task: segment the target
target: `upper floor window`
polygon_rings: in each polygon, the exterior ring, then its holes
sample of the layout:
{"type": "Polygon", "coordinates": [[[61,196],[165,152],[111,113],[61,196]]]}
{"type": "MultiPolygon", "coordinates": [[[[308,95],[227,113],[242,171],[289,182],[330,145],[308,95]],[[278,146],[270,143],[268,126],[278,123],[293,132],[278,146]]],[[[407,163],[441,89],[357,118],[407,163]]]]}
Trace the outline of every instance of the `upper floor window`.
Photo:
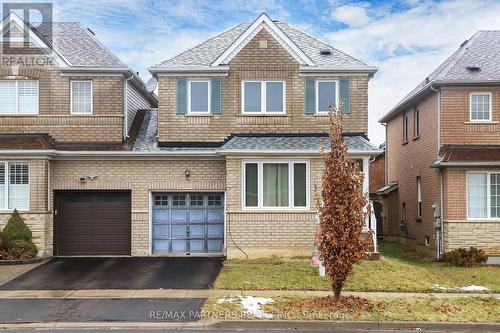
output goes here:
{"type": "Polygon", "coordinates": [[[416,109],[414,112],[414,136],[416,137],[420,136],[420,113],[419,109],[416,109]]]}
{"type": "Polygon", "coordinates": [[[317,94],[316,95],[317,99],[316,104],[317,108],[316,113],[328,113],[330,110],[328,106],[331,105],[335,107],[338,105],[338,81],[330,81],[322,80],[320,81],[316,81],[316,90],[317,94]]]}
{"type": "Polygon", "coordinates": [[[0,161],[0,209],[14,209],[27,210],[29,207],[29,164],[26,162],[13,161],[9,162],[0,161]]]}
{"type": "Polygon", "coordinates": [[[277,113],[286,113],[285,98],[285,81],[271,80],[273,81],[258,81],[254,80],[250,81],[242,81],[242,113],[271,113],[269,114],[277,113]]]}
{"type": "Polygon", "coordinates": [[[470,121],[491,121],[491,93],[485,92],[480,92],[476,93],[470,93],[470,121]]]}
{"type": "Polygon", "coordinates": [[[244,190],[243,207],[248,208],[307,208],[309,195],[309,165],[307,161],[249,161],[243,163],[244,185],[244,190]]]}
{"type": "Polygon", "coordinates": [[[39,110],[39,96],[38,81],[28,80],[0,80],[0,115],[17,114],[38,114],[39,110]]]}
{"type": "Polygon", "coordinates": [[[71,114],[92,114],[93,110],[93,100],[92,85],[92,81],[71,81],[71,114]]]}
{"type": "Polygon", "coordinates": [[[407,113],[403,114],[403,141],[404,143],[408,141],[408,133],[409,121],[407,113]]]}
{"type": "Polygon", "coordinates": [[[187,109],[190,114],[210,113],[210,98],[211,94],[210,92],[211,86],[209,80],[194,80],[192,81],[188,81],[188,107],[187,109]]]}

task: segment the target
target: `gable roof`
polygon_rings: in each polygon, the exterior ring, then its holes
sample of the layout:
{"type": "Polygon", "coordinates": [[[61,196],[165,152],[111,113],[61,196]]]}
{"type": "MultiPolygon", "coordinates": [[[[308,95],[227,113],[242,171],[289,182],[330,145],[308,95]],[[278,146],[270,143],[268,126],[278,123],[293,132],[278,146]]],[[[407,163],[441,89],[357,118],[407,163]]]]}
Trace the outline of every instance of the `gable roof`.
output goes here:
{"type": "Polygon", "coordinates": [[[2,39],[6,33],[5,29],[10,29],[14,27],[28,32],[30,40],[40,47],[48,48],[52,50],[59,66],[59,67],[84,69],[87,68],[102,69],[129,70],[128,66],[109,51],[94,35],[94,34],[77,22],[47,22],[30,24],[24,21],[12,11],[1,21],[2,39]],[[52,35],[49,41],[48,35],[52,35]]]}
{"type": "Polygon", "coordinates": [[[180,70],[216,70],[224,65],[254,36],[263,29],[269,31],[278,42],[297,59],[302,68],[306,68],[326,70],[356,70],[374,73],[377,69],[305,33],[282,22],[273,21],[264,13],[253,23],[242,23],[234,26],[190,49],[176,56],[150,68],[150,72],[156,72],[180,70]],[[324,49],[330,50],[331,55],[323,55],[319,53],[324,49]]]}
{"type": "Polygon", "coordinates": [[[415,88],[408,94],[389,112],[378,121],[381,122],[386,122],[414,101],[429,92],[433,86],[451,85],[500,84],[500,30],[490,30],[488,31],[478,31],[468,40],[463,43],[457,51],[456,51],[440,65],[415,88]],[[470,66],[479,67],[479,70],[471,70],[467,68],[470,66]]]}

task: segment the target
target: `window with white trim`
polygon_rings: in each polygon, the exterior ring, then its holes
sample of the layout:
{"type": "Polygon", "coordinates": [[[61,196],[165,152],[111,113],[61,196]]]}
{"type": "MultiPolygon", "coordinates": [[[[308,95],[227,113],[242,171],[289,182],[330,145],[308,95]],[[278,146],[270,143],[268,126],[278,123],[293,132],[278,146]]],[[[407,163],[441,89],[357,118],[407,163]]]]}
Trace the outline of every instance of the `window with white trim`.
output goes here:
{"type": "Polygon", "coordinates": [[[317,80],[316,83],[316,113],[328,113],[330,110],[328,106],[331,105],[335,108],[338,104],[339,93],[338,90],[338,81],[324,80],[317,80]]]}
{"type": "Polygon", "coordinates": [[[39,85],[37,80],[0,80],[0,115],[29,114],[38,114],[39,110],[39,85]]]}
{"type": "Polygon", "coordinates": [[[92,81],[71,81],[71,114],[92,114],[93,110],[93,102],[92,81]]]}
{"type": "Polygon", "coordinates": [[[188,107],[187,109],[189,114],[210,114],[211,94],[211,85],[209,80],[189,80],[188,83],[188,107]]]}
{"type": "Polygon", "coordinates": [[[403,143],[409,142],[408,141],[408,137],[409,119],[407,113],[403,114],[403,143]]]}
{"type": "Polygon", "coordinates": [[[467,175],[467,206],[468,218],[472,219],[491,218],[500,218],[500,172],[469,172],[467,175]]]}
{"type": "Polygon", "coordinates": [[[416,177],[417,183],[417,218],[421,218],[422,216],[422,194],[421,181],[421,177],[419,176],[416,177]]]}
{"type": "Polygon", "coordinates": [[[306,161],[247,161],[243,163],[244,186],[243,184],[243,208],[250,208],[267,209],[272,208],[309,208],[309,163],[306,161]]]}
{"type": "Polygon", "coordinates": [[[27,210],[29,207],[29,166],[28,162],[22,162],[14,161],[12,162],[0,161],[0,209],[9,209],[27,210]]]}
{"type": "Polygon", "coordinates": [[[248,114],[257,113],[267,114],[265,113],[273,114],[286,113],[286,104],[285,81],[275,80],[261,81],[263,80],[246,80],[242,82],[242,113],[248,114]]]}
{"type": "Polygon", "coordinates": [[[475,93],[470,93],[470,121],[491,121],[491,93],[487,92],[479,92],[475,93]]]}

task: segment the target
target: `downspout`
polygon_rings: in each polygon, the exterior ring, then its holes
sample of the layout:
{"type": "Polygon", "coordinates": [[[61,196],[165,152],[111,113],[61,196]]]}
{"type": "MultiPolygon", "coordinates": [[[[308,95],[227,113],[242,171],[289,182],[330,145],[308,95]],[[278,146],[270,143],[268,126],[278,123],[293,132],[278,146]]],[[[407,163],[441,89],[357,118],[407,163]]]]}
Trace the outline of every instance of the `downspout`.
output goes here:
{"type": "MultiPolygon", "coordinates": [[[[440,217],[439,240],[437,255],[438,259],[442,258],[444,251],[444,188],[443,169],[439,168],[440,182],[440,202],[439,209],[440,209],[439,213],[440,217]]],[[[437,157],[439,157],[439,152],[441,148],[441,94],[440,89],[436,89],[432,84],[430,87],[432,91],[436,92],[438,94],[437,109],[437,144],[437,157]]]]}
{"type": "Polygon", "coordinates": [[[132,79],[133,77],[133,73],[131,76],[125,79],[124,84],[124,94],[123,92],[124,100],[124,104],[123,102],[124,111],[123,109],[124,115],[123,130],[124,136],[123,134],[124,139],[125,139],[129,137],[128,132],[128,81],[132,79]]]}

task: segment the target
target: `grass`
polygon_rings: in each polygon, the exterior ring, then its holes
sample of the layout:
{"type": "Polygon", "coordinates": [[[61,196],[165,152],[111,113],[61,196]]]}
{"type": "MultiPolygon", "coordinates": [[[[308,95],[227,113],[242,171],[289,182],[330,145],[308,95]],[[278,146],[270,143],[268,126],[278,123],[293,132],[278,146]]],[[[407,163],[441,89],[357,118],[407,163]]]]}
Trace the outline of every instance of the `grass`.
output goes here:
{"type": "MultiPolygon", "coordinates": [[[[414,298],[393,299],[385,298],[372,298],[374,306],[372,310],[350,308],[349,309],[320,308],[307,303],[312,298],[290,297],[274,297],[273,303],[260,306],[264,311],[273,315],[273,319],[298,320],[343,320],[366,321],[417,321],[440,322],[500,322],[500,300],[493,298],[460,298],[448,299],[414,298]]],[[[204,317],[220,319],[257,319],[244,311],[239,300],[235,299],[230,303],[226,302],[221,303],[215,298],[210,298],[203,309],[204,317]]]]}
{"type": "MultiPolygon", "coordinates": [[[[433,286],[437,284],[449,288],[476,285],[487,287],[491,292],[500,292],[500,267],[488,266],[480,266],[469,268],[454,267],[442,262],[435,262],[432,258],[425,257],[399,245],[387,242],[380,242],[381,257],[380,261],[364,261],[354,266],[354,274],[347,281],[343,291],[381,291],[404,292],[441,292],[433,286]]],[[[316,269],[310,267],[308,258],[283,258],[274,257],[268,258],[245,260],[238,259],[226,260],[223,268],[213,287],[221,289],[266,290],[330,290],[328,278],[320,278],[316,269]]]]}

